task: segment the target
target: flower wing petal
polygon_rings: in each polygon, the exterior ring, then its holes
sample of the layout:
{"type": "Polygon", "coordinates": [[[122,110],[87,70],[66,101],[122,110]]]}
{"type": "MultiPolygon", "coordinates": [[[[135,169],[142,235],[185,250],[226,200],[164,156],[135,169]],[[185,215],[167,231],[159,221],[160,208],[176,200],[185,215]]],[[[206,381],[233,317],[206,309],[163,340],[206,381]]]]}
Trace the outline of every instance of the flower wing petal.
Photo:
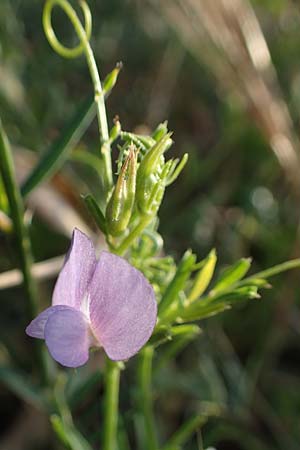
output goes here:
{"type": "Polygon", "coordinates": [[[27,335],[28,335],[35,338],[44,339],[44,331],[45,325],[48,319],[54,312],[68,308],[67,306],[63,305],[57,305],[48,308],[41,312],[36,318],[32,320],[25,330],[27,335]]]}
{"type": "Polygon", "coordinates": [[[51,355],[55,360],[64,366],[69,367],[79,367],[87,362],[89,355],[89,349],[91,341],[89,325],[84,315],[79,311],[73,308],[65,308],[67,309],[57,311],[50,315],[45,326],[45,341],[51,355]]]}
{"type": "Polygon", "coordinates": [[[58,277],[54,290],[52,301],[52,305],[65,305],[79,309],[82,301],[83,300],[89,283],[92,277],[97,262],[93,245],[90,239],[83,233],[77,229],[74,229],[70,248],[66,256],[63,267],[58,277]]]}
{"type": "Polygon", "coordinates": [[[153,289],[142,273],[133,267],[124,259],[107,252],[102,252],[98,262],[89,288],[90,302],[90,313],[91,327],[94,334],[100,342],[109,357],[113,360],[125,360],[137,353],[150,337],[155,326],[157,314],[157,305],[153,289]]]}

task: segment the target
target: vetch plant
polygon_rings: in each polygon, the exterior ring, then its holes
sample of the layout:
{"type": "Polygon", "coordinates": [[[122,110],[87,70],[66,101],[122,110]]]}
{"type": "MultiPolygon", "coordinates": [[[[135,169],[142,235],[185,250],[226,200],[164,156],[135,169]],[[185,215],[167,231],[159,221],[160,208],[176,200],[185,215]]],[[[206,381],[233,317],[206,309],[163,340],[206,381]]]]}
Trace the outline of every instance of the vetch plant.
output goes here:
{"type": "MultiPolygon", "coordinates": [[[[136,378],[131,381],[140,399],[138,408],[141,418],[139,435],[135,437],[139,448],[150,450],[169,450],[180,449],[215,410],[197,410],[167,442],[162,443],[156,428],[151,387],[153,371],[165,365],[200,332],[198,321],[224,311],[245,300],[259,298],[259,290],[269,286],[268,280],[271,276],[300,265],[300,260],[287,262],[248,277],[251,259],[243,258],[215,276],[217,257],[215,249],[199,262],[192,250],[187,250],[178,263],[164,252],[163,240],[158,231],[158,213],[166,188],[177,179],[189,159],[186,153],[181,160],[166,157],[174,143],[167,122],[161,123],[147,136],[124,130],[117,118],[109,129],[104,100],[116,84],[121,65],[117,64],[102,85],[90,43],[92,17],[86,1],[79,1],[85,20],[84,27],[68,0],[46,0],[43,15],[43,24],[49,43],[59,55],[70,59],[85,54],[94,88],[94,96],[85,101],[64,131],[38,163],[20,189],[16,181],[8,140],[2,126],[0,132],[0,167],[5,193],[5,213],[11,219],[17,240],[20,265],[23,275],[26,296],[28,325],[26,332],[31,336],[45,341],[50,353],[56,361],[67,367],[79,367],[88,361],[90,347],[103,347],[106,354],[104,373],[104,398],[102,402],[103,420],[99,426],[103,450],[127,449],[121,438],[127,432],[120,426],[118,401],[121,369],[126,369],[126,360],[137,354],[136,378]],[[97,168],[101,173],[104,189],[103,198],[98,202],[91,192],[84,195],[83,200],[100,233],[104,235],[108,251],[103,251],[97,261],[92,241],[78,230],[74,231],[70,250],[57,280],[53,295],[52,306],[40,313],[31,267],[32,263],[31,248],[27,225],[24,221],[24,198],[44,180],[60,168],[78,142],[95,115],[96,109],[100,138],[97,168]],[[77,47],[71,49],[64,46],[56,37],[51,21],[52,8],[59,6],[69,18],[80,41],[77,47]],[[113,145],[119,152],[114,167],[110,152],[113,145]]],[[[76,427],[66,395],[65,386],[71,378],[71,373],[58,367],[50,372],[43,345],[36,345],[34,359],[40,382],[33,381],[26,393],[38,390],[38,397],[43,408],[50,416],[54,431],[65,446],[75,450],[88,450],[92,448],[76,427]]],[[[81,154],[81,162],[88,162],[90,154],[81,154]]]]}

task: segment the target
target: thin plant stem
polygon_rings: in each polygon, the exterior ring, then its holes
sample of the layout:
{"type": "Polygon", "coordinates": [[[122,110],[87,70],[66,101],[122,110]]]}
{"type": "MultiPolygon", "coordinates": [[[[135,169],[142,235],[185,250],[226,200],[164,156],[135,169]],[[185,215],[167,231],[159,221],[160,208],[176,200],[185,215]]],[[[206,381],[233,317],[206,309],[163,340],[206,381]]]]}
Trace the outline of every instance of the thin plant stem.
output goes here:
{"type": "Polygon", "coordinates": [[[104,411],[104,427],[103,450],[116,450],[117,440],[116,438],[118,422],[118,403],[119,393],[120,371],[120,364],[116,362],[112,361],[108,357],[106,358],[105,375],[105,388],[104,411]]]}
{"type": "Polygon", "coordinates": [[[113,253],[120,255],[124,254],[125,252],[135,239],[139,237],[142,232],[153,219],[153,216],[150,216],[146,215],[141,217],[139,223],[132,230],[128,235],[118,247],[112,247],[110,244],[110,248],[113,253]]]}
{"type": "Polygon", "coordinates": [[[83,10],[87,24],[84,28],[75,11],[67,0],[47,0],[44,8],[43,17],[43,22],[45,33],[50,44],[57,53],[64,57],[69,58],[77,57],[82,52],[84,52],[91,77],[93,83],[99,129],[101,137],[101,152],[104,162],[104,182],[106,190],[106,194],[108,194],[113,185],[112,169],[111,154],[108,125],[106,112],[105,99],[97,65],[92,49],[89,42],[89,37],[91,26],[91,18],[89,9],[85,1],[81,1],[80,5],[83,10]],[[51,24],[51,16],[52,8],[56,5],[60,6],[69,18],[80,41],[80,45],[73,49],[70,49],[60,44],[56,37],[51,24]]]}
{"type": "Polygon", "coordinates": [[[163,450],[172,450],[178,448],[188,440],[192,434],[194,432],[201,427],[206,423],[208,418],[203,415],[196,415],[190,419],[182,425],[182,427],[178,429],[168,442],[163,448],[163,450]]]}
{"type": "Polygon", "coordinates": [[[139,384],[139,389],[141,405],[141,410],[142,410],[145,428],[145,436],[146,438],[145,447],[148,450],[156,450],[159,448],[156,435],[153,410],[151,378],[152,378],[152,366],[153,356],[154,350],[152,346],[146,346],[142,351],[140,355],[139,368],[138,372],[139,384]]]}
{"type": "MultiPolygon", "coordinates": [[[[13,227],[17,242],[17,246],[21,271],[22,271],[26,302],[26,314],[28,323],[37,315],[38,311],[37,295],[36,286],[31,271],[33,260],[30,240],[28,230],[24,222],[24,208],[19,188],[17,183],[10,145],[0,119],[0,169],[9,204],[11,217],[13,222],[13,227]]],[[[44,358],[44,351],[39,341],[35,346],[38,360],[44,383],[47,379],[47,375],[46,362],[44,358]]]]}
{"type": "Polygon", "coordinates": [[[296,259],[285,262],[274,266],[268,269],[262,271],[243,279],[242,282],[243,283],[254,278],[268,279],[269,278],[285,271],[300,267],[300,258],[296,259]]]}

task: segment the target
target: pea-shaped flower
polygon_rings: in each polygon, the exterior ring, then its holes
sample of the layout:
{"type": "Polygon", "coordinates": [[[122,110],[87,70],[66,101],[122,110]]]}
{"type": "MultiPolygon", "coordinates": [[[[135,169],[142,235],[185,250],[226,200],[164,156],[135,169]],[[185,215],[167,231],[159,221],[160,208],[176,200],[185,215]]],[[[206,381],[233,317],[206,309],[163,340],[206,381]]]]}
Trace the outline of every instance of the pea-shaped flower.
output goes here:
{"type": "Polygon", "coordinates": [[[25,330],[28,335],[40,339],[44,339],[52,357],[61,364],[68,367],[77,367],[87,363],[90,347],[103,347],[109,358],[116,361],[125,360],[137,353],[150,337],[155,326],[157,314],[157,306],[153,289],[142,273],[130,265],[125,259],[105,251],[101,252],[99,260],[96,259],[94,247],[89,238],[79,230],[74,229],[71,245],[62,269],[58,277],[53,294],[52,305],[37,316],[25,330]]]}

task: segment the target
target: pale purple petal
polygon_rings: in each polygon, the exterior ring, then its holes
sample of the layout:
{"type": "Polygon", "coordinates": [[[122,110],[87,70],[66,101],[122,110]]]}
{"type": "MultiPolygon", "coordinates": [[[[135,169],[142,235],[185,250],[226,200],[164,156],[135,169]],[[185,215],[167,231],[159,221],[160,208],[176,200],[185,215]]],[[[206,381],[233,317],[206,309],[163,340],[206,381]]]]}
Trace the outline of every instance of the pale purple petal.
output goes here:
{"type": "Polygon", "coordinates": [[[64,366],[69,367],[79,367],[87,362],[89,355],[89,349],[91,341],[91,336],[88,322],[82,313],[73,308],[67,308],[64,310],[57,311],[50,315],[45,326],[45,341],[51,355],[55,360],[64,366]]]}
{"type": "Polygon", "coordinates": [[[90,302],[90,318],[92,331],[104,348],[108,356],[113,360],[125,360],[137,353],[150,337],[155,326],[157,314],[157,306],[153,289],[143,274],[133,267],[124,259],[110,253],[102,252],[98,262],[89,288],[90,302]]]}
{"type": "Polygon", "coordinates": [[[45,325],[50,315],[57,311],[59,311],[68,308],[67,306],[63,305],[55,305],[57,306],[50,307],[41,312],[36,318],[32,320],[25,330],[27,334],[28,335],[35,338],[44,339],[44,331],[45,325]]]}
{"type": "Polygon", "coordinates": [[[76,229],[74,229],[71,245],[68,253],[65,259],[64,265],[58,277],[53,294],[52,305],[65,305],[79,309],[81,304],[84,299],[88,284],[89,284],[91,279],[97,262],[93,245],[89,238],[83,233],[76,229]]]}

